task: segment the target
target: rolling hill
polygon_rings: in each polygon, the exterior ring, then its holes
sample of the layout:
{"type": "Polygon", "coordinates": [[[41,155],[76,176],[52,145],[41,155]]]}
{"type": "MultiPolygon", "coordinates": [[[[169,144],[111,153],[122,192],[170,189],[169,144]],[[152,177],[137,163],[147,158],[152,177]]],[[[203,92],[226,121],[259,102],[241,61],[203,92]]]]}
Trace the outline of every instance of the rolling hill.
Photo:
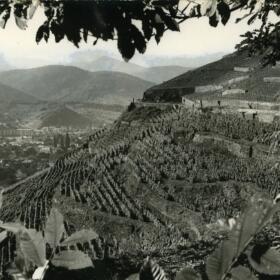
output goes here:
{"type": "Polygon", "coordinates": [[[76,67],[66,66],[58,66],[54,65],[37,68],[20,70],[14,70],[0,73],[0,82],[29,93],[37,98],[48,101],[71,102],[100,102],[114,104],[128,104],[132,98],[140,98],[144,90],[153,85],[152,83],[124,73],[116,72],[91,72],[80,69],[76,67]]]}
{"type": "Polygon", "coordinates": [[[0,83],[0,102],[1,104],[16,103],[34,103],[38,102],[38,99],[35,97],[20,90],[21,89],[16,89],[11,86],[6,85],[2,83],[0,83]]]}
{"type": "Polygon", "coordinates": [[[57,110],[47,112],[46,114],[40,117],[40,123],[39,128],[48,127],[70,127],[74,128],[83,129],[91,126],[92,124],[91,120],[70,109],[67,107],[63,106],[56,109],[57,110]]]}
{"type": "Polygon", "coordinates": [[[154,100],[159,97],[161,101],[175,101],[180,102],[183,95],[187,95],[191,98],[208,97],[219,97],[223,91],[227,89],[241,89],[247,93],[228,96],[226,98],[241,98],[250,100],[269,101],[276,101],[279,96],[279,82],[266,82],[263,80],[267,77],[280,77],[280,67],[270,67],[272,66],[262,67],[260,63],[260,57],[250,57],[245,53],[233,53],[235,54],[228,55],[217,61],[187,72],[161,84],[155,86],[147,90],[144,95],[144,100],[154,100]],[[206,91],[202,93],[195,92],[195,87],[208,86],[209,85],[223,85],[223,89],[221,90],[206,91]],[[243,72],[234,69],[237,67],[243,69],[249,68],[249,72],[243,72]]]}

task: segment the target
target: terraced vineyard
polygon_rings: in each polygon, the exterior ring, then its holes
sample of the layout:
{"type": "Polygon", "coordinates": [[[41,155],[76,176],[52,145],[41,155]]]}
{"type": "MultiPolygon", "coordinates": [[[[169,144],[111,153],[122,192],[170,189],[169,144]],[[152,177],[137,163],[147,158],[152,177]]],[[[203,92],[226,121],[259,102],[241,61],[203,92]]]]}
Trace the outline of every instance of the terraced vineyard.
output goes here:
{"type": "MultiPolygon", "coordinates": [[[[66,155],[57,161],[54,166],[10,187],[2,192],[2,204],[0,219],[6,222],[20,220],[27,228],[44,229],[46,218],[52,206],[57,206],[65,217],[67,234],[83,228],[94,228],[101,237],[89,244],[82,244],[84,250],[90,253],[93,259],[112,260],[116,263],[132,255],[136,258],[126,263],[127,275],[135,269],[146,254],[155,255],[166,270],[172,274],[183,263],[205,258],[215,246],[218,234],[210,227],[217,219],[231,217],[238,213],[253,193],[262,192],[273,197],[279,192],[280,170],[277,162],[278,148],[278,134],[280,123],[265,124],[254,120],[245,120],[234,115],[227,115],[195,112],[180,108],[171,108],[163,110],[142,107],[123,114],[113,127],[97,131],[80,149],[66,155]],[[162,256],[168,256],[168,262],[162,256]]],[[[2,270],[13,257],[15,241],[13,236],[0,244],[0,262],[2,270]]]]}

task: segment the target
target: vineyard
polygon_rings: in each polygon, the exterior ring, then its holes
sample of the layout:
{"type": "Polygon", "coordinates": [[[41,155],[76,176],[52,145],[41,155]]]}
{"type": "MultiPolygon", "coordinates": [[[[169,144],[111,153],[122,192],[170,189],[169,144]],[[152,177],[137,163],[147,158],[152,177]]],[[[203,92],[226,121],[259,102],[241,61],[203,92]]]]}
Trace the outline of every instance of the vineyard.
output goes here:
{"type": "MultiPolygon", "coordinates": [[[[137,270],[146,255],[155,256],[166,271],[172,275],[184,263],[191,262],[197,266],[214,249],[220,237],[213,228],[217,220],[236,216],[244,207],[251,196],[258,193],[274,198],[279,191],[280,177],[280,167],[277,161],[280,139],[280,123],[263,124],[256,120],[246,120],[235,115],[200,113],[180,108],[170,108],[163,110],[147,107],[126,112],[110,128],[102,129],[93,134],[83,146],[59,159],[54,166],[28,179],[3,190],[1,196],[2,204],[0,219],[5,222],[21,221],[27,229],[43,230],[48,216],[53,206],[59,208],[65,219],[65,230],[69,235],[75,231],[87,228],[94,228],[99,235],[99,239],[81,245],[84,250],[90,253],[92,259],[102,261],[111,261],[118,266],[125,259],[127,274],[137,270]],[[242,146],[256,147],[260,144],[268,154],[260,159],[249,152],[242,157],[238,157],[224,145],[214,143],[206,145],[194,141],[195,136],[204,134],[217,136],[242,146]],[[180,248],[180,257],[174,257],[180,248]],[[128,256],[133,256],[133,260],[127,261],[128,256]]],[[[0,245],[0,265],[2,271],[13,258],[16,238],[12,235],[0,245]]],[[[272,230],[268,237],[273,239],[275,235],[272,230]]]]}

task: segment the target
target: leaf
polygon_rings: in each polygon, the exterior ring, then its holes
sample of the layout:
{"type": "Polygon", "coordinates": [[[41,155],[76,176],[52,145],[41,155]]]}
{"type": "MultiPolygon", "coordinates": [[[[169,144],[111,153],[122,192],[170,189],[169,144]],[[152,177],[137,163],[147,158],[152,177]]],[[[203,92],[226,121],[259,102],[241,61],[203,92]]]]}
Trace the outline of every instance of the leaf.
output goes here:
{"type": "Polygon", "coordinates": [[[38,0],[33,0],[31,6],[30,5],[29,15],[29,19],[32,19],[36,11],[40,4],[40,1],[38,0]]]}
{"type": "Polygon", "coordinates": [[[133,56],[135,52],[135,46],[133,42],[133,38],[131,37],[129,32],[125,32],[127,33],[121,31],[119,32],[118,30],[118,48],[124,60],[126,61],[130,60],[133,56]]]}
{"type": "Polygon", "coordinates": [[[216,12],[213,16],[209,17],[209,24],[214,27],[218,27],[217,26],[219,22],[218,16],[216,12]]]}
{"type": "Polygon", "coordinates": [[[237,240],[236,254],[241,254],[247,244],[254,236],[257,233],[264,228],[271,219],[274,214],[279,210],[279,205],[273,203],[271,200],[263,198],[260,196],[254,196],[251,201],[250,204],[241,216],[237,221],[230,234],[230,238],[236,238],[237,240]]]}
{"type": "Polygon", "coordinates": [[[8,234],[7,231],[2,231],[0,234],[0,243],[6,239],[8,234]]]}
{"type": "MultiPolygon", "coordinates": [[[[147,40],[151,40],[150,39],[152,35],[153,29],[152,25],[152,21],[148,14],[148,15],[143,18],[142,23],[142,28],[144,35],[145,36],[147,40]]],[[[148,11],[146,12],[148,13],[148,11]]]]}
{"type": "Polygon", "coordinates": [[[57,43],[61,41],[64,37],[65,36],[65,32],[61,25],[54,21],[52,21],[50,28],[51,31],[55,37],[55,42],[57,43]]]}
{"type": "Polygon", "coordinates": [[[8,20],[10,17],[11,11],[11,7],[9,5],[5,5],[5,3],[3,8],[4,10],[1,9],[0,23],[0,27],[4,29],[8,20]]]}
{"type": "Polygon", "coordinates": [[[210,17],[211,17],[215,14],[217,6],[217,0],[199,0],[201,1],[197,1],[201,3],[200,6],[200,10],[202,15],[206,15],[210,17]]]}
{"type": "Polygon", "coordinates": [[[252,254],[248,256],[249,261],[252,267],[258,272],[262,274],[271,275],[280,275],[280,252],[278,251],[274,248],[270,248],[262,255],[261,255],[259,260],[254,259],[252,255],[252,254]]]}
{"type": "Polygon", "coordinates": [[[0,223],[0,228],[2,228],[8,231],[8,232],[12,232],[12,233],[16,234],[22,230],[23,230],[24,227],[19,223],[0,223]]]}
{"type": "Polygon", "coordinates": [[[63,218],[62,214],[57,210],[58,209],[53,208],[52,209],[46,223],[45,234],[46,239],[47,243],[51,246],[51,248],[55,249],[58,245],[62,237],[62,235],[65,231],[64,227],[63,218]]]}
{"type": "Polygon", "coordinates": [[[231,12],[228,4],[223,1],[222,1],[218,3],[217,8],[218,11],[221,17],[221,20],[224,25],[226,25],[226,24],[230,18],[231,14],[231,12]]]}
{"type": "Polygon", "coordinates": [[[159,43],[162,36],[163,36],[165,28],[164,29],[164,24],[162,23],[155,23],[154,28],[155,26],[156,32],[155,39],[157,43],[159,43]]]}
{"type": "Polygon", "coordinates": [[[162,9],[158,8],[156,10],[159,16],[162,21],[155,21],[158,23],[166,23],[164,24],[168,27],[167,28],[173,31],[180,31],[179,25],[176,21],[175,19],[174,19],[170,16],[165,13],[162,9]]]}
{"type": "Polygon", "coordinates": [[[57,267],[63,267],[71,270],[76,269],[81,269],[89,267],[92,267],[92,262],[89,256],[84,253],[80,251],[68,250],[70,251],[62,251],[58,254],[56,254],[52,260],[53,265],[57,267]]]}
{"type": "Polygon", "coordinates": [[[2,208],[3,202],[3,196],[4,190],[3,188],[0,192],[0,210],[2,208]]]}
{"type": "Polygon", "coordinates": [[[210,257],[208,259],[206,267],[206,270],[210,280],[215,280],[220,279],[225,275],[232,264],[239,256],[244,250],[256,234],[269,222],[273,215],[278,209],[278,205],[267,199],[264,199],[259,196],[255,196],[245,211],[237,220],[232,230],[229,234],[229,240],[223,241],[210,257]]]}
{"type": "Polygon", "coordinates": [[[87,43],[88,33],[88,29],[85,29],[84,27],[83,34],[83,38],[86,43],[87,43]]]}
{"type": "Polygon", "coordinates": [[[247,22],[248,25],[250,25],[255,22],[255,21],[257,18],[258,14],[253,14],[255,15],[251,16],[247,22]]]}
{"type": "Polygon", "coordinates": [[[17,26],[22,30],[26,30],[27,28],[27,21],[23,18],[16,16],[15,17],[15,21],[17,26]]]}
{"type": "Polygon", "coordinates": [[[197,273],[196,272],[196,271],[191,268],[185,268],[183,269],[176,274],[175,280],[201,280],[201,276],[197,273]]]}
{"type": "Polygon", "coordinates": [[[136,273],[134,274],[133,274],[126,278],[125,280],[139,280],[139,275],[140,274],[136,273]]]}
{"type": "Polygon", "coordinates": [[[131,31],[131,36],[133,39],[134,40],[134,44],[139,53],[144,53],[146,49],[146,42],[144,37],[140,31],[138,30],[136,26],[132,24],[131,26],[130,33],[131,31]]]}
{"type": "Polygon", "coordinates": [[[233,249],[235,246],[235,242],[232,241],[234,240],[228,240],[221,242],[221,243],[217,249],[210,255],[207,261],[206,268],[207,274],[210,280],[216,280],[221,279],[231,265],[234,259],[235,255],[235,253],[233,249]]]}
{"type": "Polygon", "coordinates": [[[45,242],[41,232],[38,232],[34,229],[27,229],[21,233],[20,236],[20,247],[23,253],[24,257],[32,262],[38,266],[44,266],[46,261],[46,257],[45,259],[46,253],[45,242]]]}
{"type": "Polygon", "coordinates": [[[96,239],[98,238],[98,234],[95,231],[91,230],[85,230],[86,229],[76,232],[64,240],[61,244],[63,246],[69,246],[74,245],[78,243],[83,243],[88,242],[94,239],[96,239]]]}
{"type": "Polygon", "coordinates": [[[242,266],[238,266],[238,267],[232,269],[231,272],[231,279],[234,280],[257,280],[257,279],[253,273],[247,268],[242,266]]]}
{"type": "Polygon", "coordinates": [[[146,279],[153,280],[159,280],[157,279],[163,280],[167,280],[167,278],[163,269],[154,261],[149,258],[146,258],[143,265],[140,270],[139,276],[139,280],[148,280],[146,279]]]}
{"type": "Polygon", "coordinates": [[[38,267],[34,272],[32,276],[32,279],[35,280],[40,280],[44,279],[44,277],[49,266],[49,264],[48,266],[49,261],[46,261],[45,265],[43,266],[38,267]]]}
{"type": "Polygon", "coordinates": [[[45,29],[44,25],[43,25],[39,27],[36,34],[36,39],[35,39],[38,44],[42,39],[44,35],[44,31],[45,29]]]}

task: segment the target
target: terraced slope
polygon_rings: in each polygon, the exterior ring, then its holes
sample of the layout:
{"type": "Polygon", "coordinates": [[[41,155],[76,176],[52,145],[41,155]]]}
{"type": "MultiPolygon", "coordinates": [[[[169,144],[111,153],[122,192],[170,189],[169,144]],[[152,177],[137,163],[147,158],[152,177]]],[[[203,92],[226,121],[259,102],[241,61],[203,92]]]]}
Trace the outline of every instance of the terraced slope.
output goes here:
{"type": "MultiPolygon", "coordinates": [[[[58,160],[54,166],[10,187],[2,192],[2,204],[0,219],[4,221],[12,221],[19,220],[29,228],[43,229],[46,218],[52,206],[58,207],[65,216],[67,233],[83,228],[93,227],[101,235],[101,239],[90,244],[83,244],[84,249],[91,253],[93,259],[114,260],[117,269],[123,268],[119,263],[125,258],[125,271],[129,274],[137,268],[138,262],[146,254],[156,255],[165,269],[171,273],[178,269],[187,261],[195,263],[200,259],[206,257],[215,245],[213,239],[216,234],[206,227],[219,219],[236,215],[254,193],[263,192],[273,197],[279,190],[279,165],[277,165],[279,123],[267,124],[260,123],[256,120],[247,121],[236,116],[193,112],[178,108],[170,108],[162,111],[156,108],[137,108],[131,112],[127,112],[110,128],[101,130],[92,135],[84,146],[58,160]]],[[[0,263],[2,268],[13,258],[14,241],[12,236],[7,242],[0,244],[0,263]]]]}
{"type": "Polygon", "coordinates": [[[280,77],[280,66],[274,67],[268,66],[264,68],[260,63],[260,57],[250,57],[245,53],[235,53],[226,56],[219,60],[196,69],[187,72],[161,84],[154,86],[147,90],[144,94],[143,101],[153,101],[157,100],[161,102],[181,102],[181,97],[187,95],[192,99],[202,98],[200,97],[208,98],[221,96],[222,92],[228,88],[235,89],[241,89],[247,93],[241,94],[227,95],[226,98],[240,98],[248,100],[269,101],[277,101],[279,97],[279,82],[265,82],[264,79],[268,77],[280,77]],[[195,87],[207,86],[210,85],[224,85],[224,90],[206,91],[203,93],[196,92],[195,87]],[[244,68],[250,68],[249,72],[236,71],[235,67],[244,68]],[[226,85],[228,81],[232,81],[236,78],[236,82],[230,82],[230,85],[226,85]],[[237,80],[243,77],[249,77],[244,79],[237,80]]]}

